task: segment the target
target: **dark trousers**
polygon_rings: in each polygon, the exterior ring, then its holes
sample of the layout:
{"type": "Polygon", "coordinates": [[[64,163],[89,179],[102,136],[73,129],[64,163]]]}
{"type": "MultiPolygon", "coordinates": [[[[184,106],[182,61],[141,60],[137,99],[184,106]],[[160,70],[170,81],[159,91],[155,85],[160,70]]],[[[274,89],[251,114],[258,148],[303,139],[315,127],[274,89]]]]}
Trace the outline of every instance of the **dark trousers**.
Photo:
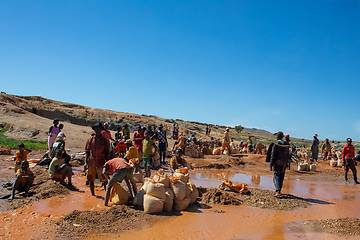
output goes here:
{"type": "Polygon", "coordinates": [[[354,160],[350,158],[345,158],[344,168],[345,172],[345,180],[349,179],[347,178],[347,174],[349,170],[350,168],[353,174],[354,180],[356,183],[357,181],[357,171],[355,165],[354,160]]]}
{"type": "Polygon", "coordinates": [[[286,166],[282,165],[279,165],[275,164],[274,167],[274,175],[273,180],[276,191],[282,192],[281,191],[283,184],[285,174],[285,170],[286,166]]]}

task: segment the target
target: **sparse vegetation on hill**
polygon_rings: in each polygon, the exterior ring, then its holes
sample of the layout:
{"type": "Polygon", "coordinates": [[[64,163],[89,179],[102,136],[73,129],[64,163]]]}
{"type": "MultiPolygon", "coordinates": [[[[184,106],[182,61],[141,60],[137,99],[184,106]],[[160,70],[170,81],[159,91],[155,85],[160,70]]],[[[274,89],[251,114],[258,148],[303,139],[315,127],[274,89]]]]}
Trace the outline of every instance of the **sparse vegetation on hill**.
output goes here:
{"type": "Polygon", "coordinates": [[[46,142],[44,141],[39,141],[35,139],[29,140],[21,140],[21,141],[16,139],[10,138],[4,135],[4,133],[10,129],[10,126],[4,122],[0,124],[0,145],[2,145],[10,147],[12,149],[16,149],[19,143],[22,142],[24,143],[27,148],[34,149],[47,149],[48,147],[46,142]]]}

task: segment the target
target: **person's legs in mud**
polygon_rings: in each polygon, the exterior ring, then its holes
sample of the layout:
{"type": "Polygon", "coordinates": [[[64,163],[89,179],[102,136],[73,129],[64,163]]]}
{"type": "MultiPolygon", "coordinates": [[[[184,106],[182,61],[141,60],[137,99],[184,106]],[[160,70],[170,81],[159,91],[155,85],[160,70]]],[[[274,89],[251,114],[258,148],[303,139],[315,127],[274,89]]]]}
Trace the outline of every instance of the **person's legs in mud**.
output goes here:
{"type": "Polygon", "coordinates": [[[353,159],[352,159],[348,161],[348,165],[350,166],[348,166],[351,170],[353,174],[354,180],[355,183],[358,184],[360,183],[357,181],[357,172],[354,161],[353,159]]]}
{"type": "Polygon", "coordinates": [[[27,177],[28,179],[26,183],[25,195],[28,196],[29,196],[29,193],[28,192],[34,181],[35,177],[35,175],[31,174],[33,175],[31,175],[27,177]]]}
{"type": "Polygon", "coordinates": [[[283,182],[285,174],[285,172],[283,170],[284,166],[282,166],[275,164],[274,167],[274,175],[273,179],[274,185],[276,189],[276,193],[275,196],[277,196],[281,195],[282,185],[283,187],[283,182]]]}
{"type": "Polygon", "coordinates": [[[67,178],[68,180],[68,184],[69,186],[73,186],[72,183],[72,168],[69,166],[65,164],[64,163],[61,167],[60,172],[64,177],[64,179],[67,178]]]}
{"type": "Polygon", "coordinates": [[[348,184],[349,183],[348,176],[348,174],[349,168],[347,159],[345,159],[344,162],[344,170],[345,180],[348,184]]]}
{"type": "Polygon", "coordinates": [[[92,196],[95,196],[94,185],[94,184],[96,173],[95,167],[91,166],[92,167],[88,166],[87,172],[86,179],[89,184],[89,186],[92,196]]]}
{"type": "Polygon", "coordinates": [[[15,191],[21,186],[21,182],[19,178],[17,178],[13,185],[12,189],[12,193],[9,199],[9,200],[13,200],[14,199],[15,191]]]}

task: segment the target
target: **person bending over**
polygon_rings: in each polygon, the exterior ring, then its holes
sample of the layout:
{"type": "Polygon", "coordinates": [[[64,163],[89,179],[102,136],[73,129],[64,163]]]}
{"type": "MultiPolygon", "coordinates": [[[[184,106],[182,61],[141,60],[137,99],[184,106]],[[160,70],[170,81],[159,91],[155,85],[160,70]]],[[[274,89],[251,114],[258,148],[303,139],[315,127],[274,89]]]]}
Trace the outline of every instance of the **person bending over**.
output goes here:
{"type": "Polygon", "coordinates": [[[133,169],[131,166],[125,159],[121,158],[114,158],[105,163],[103,169],[103,175],[108,179],[108,183],[106,187],[105,200],[105,206],[108,206],[108,202],[110,197],[111,188],[116,185],[115,184],[119,183],[119,184],[125,179],[127,185],[130,193],[133,199],[136,196],[137,192],[136,184],[134,180],[133,179],[133,169]],[[131,191],[130,181],[132,186],[132,190],[131,191]]]}

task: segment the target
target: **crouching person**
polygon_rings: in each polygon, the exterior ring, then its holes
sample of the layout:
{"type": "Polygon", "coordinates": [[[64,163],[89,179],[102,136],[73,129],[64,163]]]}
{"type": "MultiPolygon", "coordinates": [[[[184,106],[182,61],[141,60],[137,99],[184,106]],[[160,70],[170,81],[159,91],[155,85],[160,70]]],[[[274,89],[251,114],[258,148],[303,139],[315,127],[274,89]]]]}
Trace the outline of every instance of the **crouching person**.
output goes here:
{"type": "Polygon", "coordinates": [[[121,158],[114,158],[105,163],[104,167],[103,168],[103,174],[109,181],[106,187],[105,202],[105,206],[108,206],[109,196],[110,198],[110,192],[112,187],[119,182],[120,183],[125,179],[127,186],[132,197],[133,198],[136,196],[137,192],[136,184],[134,180],[133,179],[133,169],[131,166],[125,159],[121,158]],[[132,186],[132,190],[131,191],[130,181],[132,186]],[[111,174],[111,179],[110,177],[111,174]]]}
{"type": "Polygon", "coordinates": [[[64,185],[66,184],[64,180],[66,179],[67,177],[68,181],[67,187],[71,189],[76,189],[72,184],[71,180],[73,172],[71,167],[67,161],[65,161],[65,163],[60,166],[60,160],[63,156],[62,150],[58,149],[60,150],[57,150],[55,156],[52,160],[49,166],[49,176],[51,180],[59,182],[64,185]]]}
{"type": "Polygon", "coordinates": [[[25,161],[22,161],[20,165],[20,169],[18,169],[16,173],[17,173],[16,179],[13,186],[12,190],[12,194],[9,199],[11,200],[14,199],[15,191],[17,190],[20,192],[24,191],[25,197],[29,196],[28,192],[33,183],[35,176],[31,171],[29,168],[29,164],[28,161],[24,160],[25,161]]]}

